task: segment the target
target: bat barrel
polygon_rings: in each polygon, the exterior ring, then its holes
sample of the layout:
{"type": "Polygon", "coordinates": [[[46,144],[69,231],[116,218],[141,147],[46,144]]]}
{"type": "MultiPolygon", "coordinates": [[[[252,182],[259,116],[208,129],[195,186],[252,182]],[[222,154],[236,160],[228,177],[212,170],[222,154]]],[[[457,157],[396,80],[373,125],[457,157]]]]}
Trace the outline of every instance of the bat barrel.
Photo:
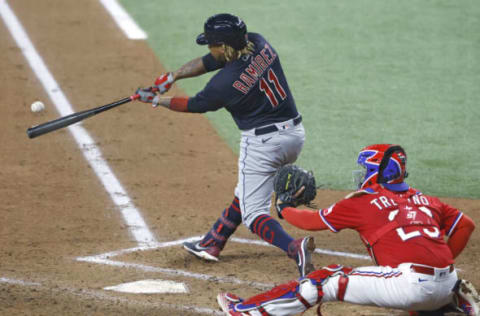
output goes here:
{"type": "Polygon", "coordinates": [[[80,121],[89,117],[96,114],[95,112],[90,110],[85,112],[76,113],[51,121],[32,127],[27,130],[27,134],[29,138],[33,138],[56,130],[70,125],[80,121]]]}
{"type": "Polygon", "coordinates": [[[73,124],[77,122],[81,121],[89,117],[100,113],[120,105],[131,101],[137,99],[136,95],[134,96],[128,97],[118,101],[99,107],[75,113],[53,120],[27,129],[27,134],[30,139],[56,130],[73,124]]]}

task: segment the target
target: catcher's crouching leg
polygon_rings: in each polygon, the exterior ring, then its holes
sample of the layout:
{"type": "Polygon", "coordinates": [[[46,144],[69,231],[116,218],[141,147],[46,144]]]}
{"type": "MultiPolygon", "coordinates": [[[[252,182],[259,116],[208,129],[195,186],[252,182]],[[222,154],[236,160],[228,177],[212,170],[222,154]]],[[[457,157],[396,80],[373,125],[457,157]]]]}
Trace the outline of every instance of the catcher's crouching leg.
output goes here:
{"type": "MultiPolygon", "coordinates": [[[[340,275],[339,284],[339,297],[344,295],[348,280],[347,275],[352,269],[337,265],[332,265],[310,273],[304,278],[286,283],[275,287],[269,291],[252,297],[245,300],[238,299],[237,301],[231,300],[228,307],[222,305],[222,309],[227,309],[232,312],[243,313],[247,315],[257,316],[280,315],[296,315],[303,312],[308,309],[321,302],[323,295],[322,285],[326,282],[327,279],[333,276],[340,275]]],[[[229,297],[235,297],[235,295],[229,294],[221,294],[218,296],[229,297]]],[[[320,315],[320,305],[317,310],[318,315],[320,315]]]]}

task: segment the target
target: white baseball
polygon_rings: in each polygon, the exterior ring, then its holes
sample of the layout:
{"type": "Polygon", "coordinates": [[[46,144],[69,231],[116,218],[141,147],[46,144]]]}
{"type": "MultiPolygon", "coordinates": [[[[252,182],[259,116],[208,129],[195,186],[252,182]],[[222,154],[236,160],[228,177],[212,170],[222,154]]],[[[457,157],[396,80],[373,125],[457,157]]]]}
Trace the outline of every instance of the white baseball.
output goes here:
{"type": "Polygon", "coordinates": [[[35,101],[35,102],[31,104],[31,111],[34,112],[40,112],[44,110],[45,109],[45,105],[40,101],[35,101]]]}

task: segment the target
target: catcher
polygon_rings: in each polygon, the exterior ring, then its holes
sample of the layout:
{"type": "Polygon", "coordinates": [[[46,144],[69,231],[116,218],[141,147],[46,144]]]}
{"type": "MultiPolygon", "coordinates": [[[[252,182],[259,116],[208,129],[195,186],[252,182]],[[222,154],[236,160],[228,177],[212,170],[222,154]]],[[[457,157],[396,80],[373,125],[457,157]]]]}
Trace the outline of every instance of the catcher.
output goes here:
{"type": "MultiPolygon", "coordinates": [[[[475,227],[471,219],[457,209],[442,202],[436,197],[425,195],[405,183],[407,155],[399,145],[379,144],[365,147],[360,151],[357,162],[364,169],[354,174],[358,180],[358,189],[333,205],[315,212],[294,208],[300,203],[310,203],[308,192],[313,190],[308,181],[290,181],[294,178],[306,180],[310,175],[298,167],[285,177],[277,178],[275,189],[277,196],[276,206],[279,215],[295,226],[307,230],[330,230],[335,233],[347,228],[357,230],[375,265],[355,268],[332,265],[312,272],[305,277],[280,285],[265,293],[244,300],[232,294],[222,293],[217,296],[218,304],[227,315],[292,315],[300,313],[317,304],[333,301],[344,301],[349,303],[407,310],[413,315],[442,315],[452,306],[468,315],[479,315],[480,298],[470,282],[458,279],[454,260],[464,249],[475,227]]],[[[317,310],[320,316],[320,304],[317,310]]],[[[281,169],[277,175],[282,175],[281,169]]]]}

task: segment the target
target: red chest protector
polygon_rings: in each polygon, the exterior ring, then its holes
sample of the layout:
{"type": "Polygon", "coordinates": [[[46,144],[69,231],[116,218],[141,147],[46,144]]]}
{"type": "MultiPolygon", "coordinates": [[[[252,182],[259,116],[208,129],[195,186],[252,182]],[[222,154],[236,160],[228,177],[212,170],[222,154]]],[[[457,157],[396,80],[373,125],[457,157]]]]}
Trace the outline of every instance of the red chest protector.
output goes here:
{"type": "Polygon", "coordinates": [[[440,234],[438,223],[434,220],[432,212],[428,208],[416,205],[409,202],[409,198],[419,193],[412,189],[401,195],[396,194],[384,188],[377,184],[371,188],[381,195],[385,196],[395,203],[396,206],[394,210],[390,211],[388,215],[388,222],[383,226],[367,236],[361,235],[364,242],[369,249],[373,247],[377,243],[380,238],[392,230],[396,229],[399,234],[400,238],[405,239],[411,238],[414,234],[419,236],[424,234],[426,237],[437,238],[440,234]],[[423,228],[411,233],[405,233],[404,229],[414,226],[423,228]]]}

